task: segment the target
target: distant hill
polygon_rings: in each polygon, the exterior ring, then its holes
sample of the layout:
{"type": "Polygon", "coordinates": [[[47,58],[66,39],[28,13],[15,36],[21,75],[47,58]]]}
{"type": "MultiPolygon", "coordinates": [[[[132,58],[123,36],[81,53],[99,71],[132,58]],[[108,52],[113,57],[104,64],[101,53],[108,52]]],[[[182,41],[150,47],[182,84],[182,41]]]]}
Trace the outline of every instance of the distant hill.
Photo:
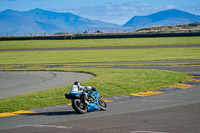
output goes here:
{"type": "Polygon", "coordinates": [[[133,32],[136,33],[180,33],[195,32],[200,32],[200,22],[195,22],[197,23],[186,24],[182,25],[166,26],[155,26],[144,28],[139,29],[133,32]]]}
{"type": "Polygon", "coordinates": [[[186,12],[174,9],[158,12],[150,15],[144,16],[136,16],[131,19],[125,24],[123,26],[115,24],[105,22],[97,20],[93,20],[86,18],[70,13],[61,13],[43,10],[39,8],[28,11],[21,11],[7,10],[0,12],[0,35],[8,36],[15,35],[15,36],[22,35],[46,35],[50,34],[52,35],[56,33],[75,33],[88,31],[84,33],[92,33],[96,31],[101,32],[101,31],[112,32],[116,30],[123,31],[132,31],[138,29],[154,26],[165,26],[176,25],[187,24],[195,22],[200,22],[200,16],[191,14],[186,12]]]}
{"type": "Polygon", "coordinates": [[[93,20],[75,15],[71,13],[60,13],[38,9],[33,9],[35,10],[25,11],[25,12],[10,10],[6,10],[2,12],[0,12],[0,34],[9,34],[21,35],[25,34],[27,35],[28,33],[36,35],[37,34],[42,35],[40,34],[48,33],[53,34],[57,32],[78,32],[78,30],[91,30],[95,31],[96,30],[114,28],[119,27],[119,25],[96,20],[93,20]]]}
{"type": "Polygon", "coordinates": [[[125,24],[124,23],[123,27],[131,27],[135,29],[138,29],[153,26],[161,26],[176,25],[187,24],[196,22],[200,22],[200,16],[189,13],[175,9],[170,9],[172,10],[167,10],[155,13],[150,15],[144,16],[136,16],[131,19],[125,24]]]}

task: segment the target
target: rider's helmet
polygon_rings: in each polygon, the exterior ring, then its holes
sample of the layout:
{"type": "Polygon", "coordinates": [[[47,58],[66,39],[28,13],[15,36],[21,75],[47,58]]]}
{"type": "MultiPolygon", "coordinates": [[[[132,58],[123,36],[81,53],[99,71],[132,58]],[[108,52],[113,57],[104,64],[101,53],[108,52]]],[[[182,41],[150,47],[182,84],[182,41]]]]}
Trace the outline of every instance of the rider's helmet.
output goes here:
{"type": "Polygon", "coordinates": [[[76,81],[75,80],[74,85],[80,86],[81,85],[80,82],[76,81]]]}

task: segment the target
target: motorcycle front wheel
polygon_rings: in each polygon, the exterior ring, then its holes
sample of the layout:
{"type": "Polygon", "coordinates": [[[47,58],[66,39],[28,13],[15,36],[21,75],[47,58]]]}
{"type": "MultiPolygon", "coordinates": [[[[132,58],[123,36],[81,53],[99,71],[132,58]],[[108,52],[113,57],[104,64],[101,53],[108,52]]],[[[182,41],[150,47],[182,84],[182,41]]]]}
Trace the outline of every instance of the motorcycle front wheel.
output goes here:
{"type": "Polygon", "coordinates": [[[103,111],[107,110],[107,105],[105,101],[101,99],[98,99],[99,105],[102,111],[103,109],[103,111]]]}
{"type": "Polygon", "coordinates": [[[75,111],[80,114],[85,114],[87,111],[87,106],[84,102],[83,104],[80,99],[74,99],[72,102],[72,106],[75,111]]]}

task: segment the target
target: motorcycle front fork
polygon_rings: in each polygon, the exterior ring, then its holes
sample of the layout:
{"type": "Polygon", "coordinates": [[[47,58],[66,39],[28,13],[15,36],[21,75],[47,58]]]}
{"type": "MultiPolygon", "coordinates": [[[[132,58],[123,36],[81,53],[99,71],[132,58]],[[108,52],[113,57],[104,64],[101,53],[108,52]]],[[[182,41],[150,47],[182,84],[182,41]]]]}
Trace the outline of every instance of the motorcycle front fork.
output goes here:
{"type": "Polygon", "coordinates": [[[87,99],[87,93],[86,93],[84,94],[83,94],[81,99],[81,103],[86,103],[84,104],[89,105],[89,102],[85,99],[87,99]]]}

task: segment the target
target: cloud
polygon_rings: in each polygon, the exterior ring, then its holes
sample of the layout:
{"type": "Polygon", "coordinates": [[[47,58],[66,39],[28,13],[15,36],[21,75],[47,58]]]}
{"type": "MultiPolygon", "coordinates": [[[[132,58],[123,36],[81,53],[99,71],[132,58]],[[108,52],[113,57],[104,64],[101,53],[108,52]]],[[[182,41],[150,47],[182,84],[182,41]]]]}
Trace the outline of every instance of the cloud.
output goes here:
{"type": "Polygon", "coordinates": [[[108,22],[120,24],[123,24],[131,18],[136,15],[145,15],[149,14],[150,6],[150,5],[146,3],[142,3],[141,1],[137,0],[129,2],[117,3],[111,2],[105,5],[87,6],[66,6],[63,8],[56,9],[52,9],[52,11],[65,12],[72,12],[72,13],[92,19],[101,20],[108,22]]]}
{"type": "Polygon", "coordinates": [[[176,7],[173,5],[168,5],[167,8],[170,9],[174,9],[176,7]]]}
{"type": "Polygon", "coordinates": [[[186,5],[179,8],[184,11],[185,11],[198,15],[200,15],[200,4],[195,4],[197,5],[186,5]]]}

